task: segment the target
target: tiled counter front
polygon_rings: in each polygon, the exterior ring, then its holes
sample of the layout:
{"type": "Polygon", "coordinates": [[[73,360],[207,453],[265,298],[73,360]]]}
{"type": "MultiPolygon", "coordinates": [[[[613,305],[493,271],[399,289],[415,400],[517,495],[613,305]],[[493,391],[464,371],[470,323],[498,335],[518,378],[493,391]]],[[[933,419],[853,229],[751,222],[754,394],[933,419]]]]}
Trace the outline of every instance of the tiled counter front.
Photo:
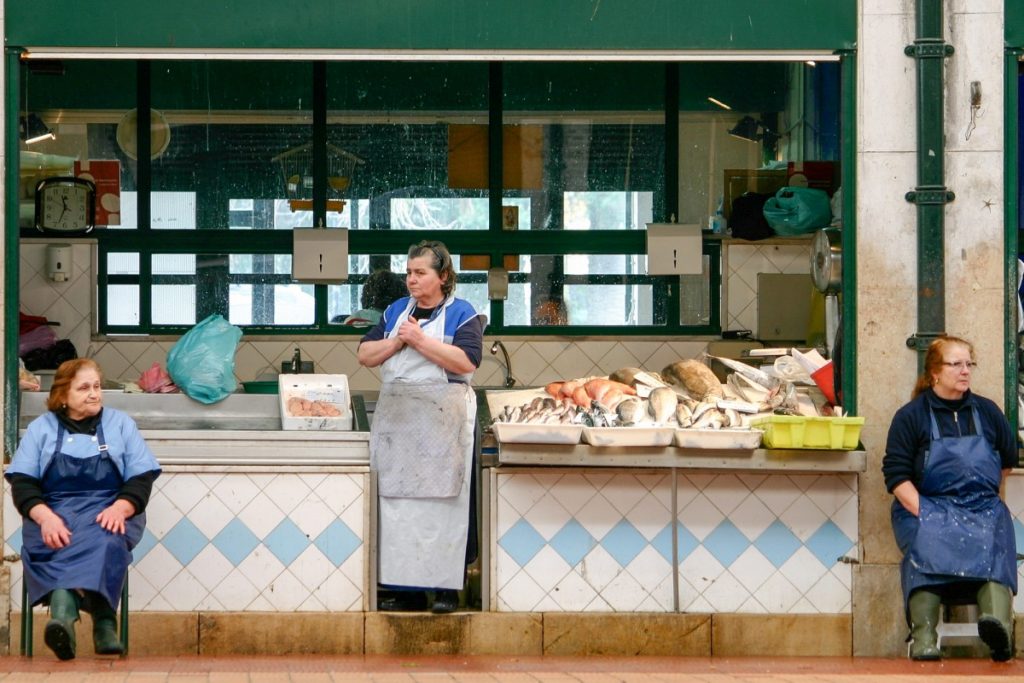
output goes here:
{"type": "Polygon", "coordinates": [[[581,468],[568,469],[505,467],[490,470],[488,498],[492,516],[491,534],[490,605],[495,611],[785,613],[851,613],[851,569],[847,559],[857,557],[857,477],[855,473],[783,474],[684,471],[667,469],[581,468]]]}
{"type": "MultiPolygon", "coordinates": [[[[135,554],[129,580],[131,611],[319,612],[360,611],[367,610],[369,501],[369,474],[366,466],[316,466],[284,468],[268,466],[177,466],[165,466],[163,475],[156,481],[147,513],[147,530],[135,554]]],[[[21,521],[4,486],[4,555],[21,552],[21,521]]],[[[13,611],[21,611],[22,571],[20,562],[11,565],[11,600],[13,611]]]]}

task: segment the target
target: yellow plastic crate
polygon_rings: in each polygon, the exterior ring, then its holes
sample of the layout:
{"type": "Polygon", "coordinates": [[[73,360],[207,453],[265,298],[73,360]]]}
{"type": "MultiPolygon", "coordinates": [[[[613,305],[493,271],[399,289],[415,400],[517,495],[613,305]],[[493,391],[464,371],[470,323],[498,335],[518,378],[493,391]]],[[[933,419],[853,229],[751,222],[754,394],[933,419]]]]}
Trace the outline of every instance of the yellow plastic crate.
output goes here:
{"type": "Polygon", "coordinates": [[[863,417],[811,417],[772,415],[751,420],[751,426],[764,431],[763,442],[767,448],[850,450],[856,449],[859,443],[861,429],[865,421],[863,417]]]}

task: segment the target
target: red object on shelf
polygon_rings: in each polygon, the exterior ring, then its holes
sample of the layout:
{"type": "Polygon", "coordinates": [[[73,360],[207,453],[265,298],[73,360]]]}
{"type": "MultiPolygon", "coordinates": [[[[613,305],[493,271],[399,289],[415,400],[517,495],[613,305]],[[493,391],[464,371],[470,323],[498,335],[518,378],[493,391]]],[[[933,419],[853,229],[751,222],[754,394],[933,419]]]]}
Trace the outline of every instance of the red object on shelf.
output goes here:
{"type": "Polygon", "coordinates": [[[830,361],[810,375],[824,395],[826,399],[830,404],[835,405],[836,401],[834,387],[834,374],[832,361],[830,361]]]}

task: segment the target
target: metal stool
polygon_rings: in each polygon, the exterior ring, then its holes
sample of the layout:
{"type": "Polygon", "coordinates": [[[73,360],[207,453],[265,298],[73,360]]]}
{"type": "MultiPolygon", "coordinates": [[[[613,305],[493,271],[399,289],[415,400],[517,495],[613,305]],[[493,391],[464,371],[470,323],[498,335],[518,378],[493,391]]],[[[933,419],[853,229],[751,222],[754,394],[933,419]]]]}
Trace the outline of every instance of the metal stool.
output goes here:
{"type": "MultiPolygon", "coordinates": [[[[23,575],[21,632],[20,654],[29,657],[33,657],[33,610],[28,600],[28,592],[27,581],[23,575]]],[[[129,648],[128,607],[129,586],[127,573],[126,573],[120,601],[119,633],[123,648],[120,657],[127,657],[129,648]]]]}

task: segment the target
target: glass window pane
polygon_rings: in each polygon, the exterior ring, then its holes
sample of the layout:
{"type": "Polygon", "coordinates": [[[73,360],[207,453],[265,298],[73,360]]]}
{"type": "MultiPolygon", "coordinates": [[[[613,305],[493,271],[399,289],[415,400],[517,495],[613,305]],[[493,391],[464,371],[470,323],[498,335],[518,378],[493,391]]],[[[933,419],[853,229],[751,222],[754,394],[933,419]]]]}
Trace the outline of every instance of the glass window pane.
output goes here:
{"type": "Polygon", "coordinates": [[[194,275],[196,272],[196,257],[192,254],[154,254],[152,258],[152,271],[154,275],[194,275]]]}
{"type": "Polygon", "coordinates": [[[653,220],[652,210],[653,192],[565,192],[564,197],[565,228],[569,230],[618,230],[641,229],[653,220]]]}
{"type": "Polygon", "coordinates": [[[232,284],[229,288],[229,321],[237,325],[311,325],[314,321],[315,312],[314,297],[314,285],[289,284],[285,285],[243,284],[232,284]]]}
{"type": "Polygon", "coordinates": [[[124,326],[137,326],[140,321],[140,289],[138,285],[108,285],[107,290],[107,325],[124,326]]]}
{"type": "Polygon", "coordinates": [[[139,275],[139,253],[107,253],[107,269],[109,275],[139,275]]]}
{"type": "Polygon", "coordinates": [[[649,285],[570,285],[564,286],[564,300],[567,312],[568,324],[586,326],[622,326],[651,325],[656,324],[653,313],[653,287],[649,285]]]}
{"type": "Polygon", "coordinates": [[[153,285],[152,290],[152,304],[151,309],[152,323],[156,325],[194,325],[196,321],[196,304],[195,297],[196,291],[194,285],[153,285]]]}

